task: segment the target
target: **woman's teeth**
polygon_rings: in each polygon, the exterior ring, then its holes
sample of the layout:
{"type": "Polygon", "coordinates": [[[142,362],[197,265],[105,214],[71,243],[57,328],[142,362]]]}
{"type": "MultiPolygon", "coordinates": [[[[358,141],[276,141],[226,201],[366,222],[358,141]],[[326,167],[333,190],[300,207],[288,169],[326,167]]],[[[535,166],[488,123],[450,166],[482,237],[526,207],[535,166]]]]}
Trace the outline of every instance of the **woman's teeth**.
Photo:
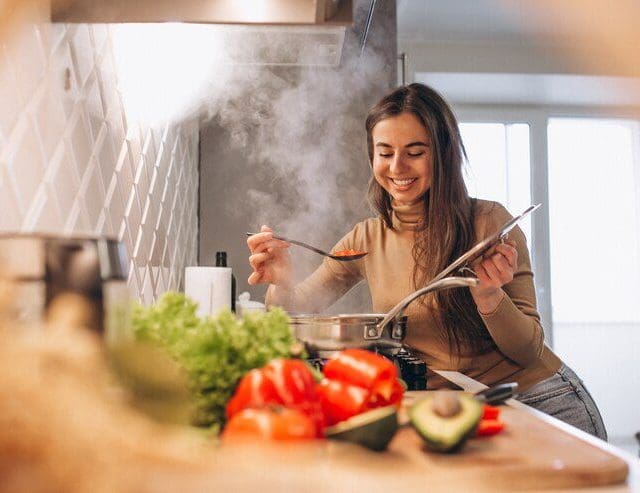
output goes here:
{"type": "Polygon", "coordinates": [[[392,178],[391,180],[395,185],[400,186],[407,186],[414,182],[417,179],[415,178],[405,179],[399,180],[401,179],[394,179],[392,178]]]}

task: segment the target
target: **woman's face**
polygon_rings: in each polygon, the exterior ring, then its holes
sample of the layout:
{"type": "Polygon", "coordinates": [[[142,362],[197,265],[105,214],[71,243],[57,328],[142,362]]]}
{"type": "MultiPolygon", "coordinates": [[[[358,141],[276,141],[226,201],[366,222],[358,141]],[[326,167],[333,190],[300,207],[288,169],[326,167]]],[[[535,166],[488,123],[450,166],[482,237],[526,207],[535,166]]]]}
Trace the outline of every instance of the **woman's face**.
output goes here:
{"type": "Polygon", "coordinates": [[[431,140],[427,130],[413,113],[404,112],[396,116],[389,117],[377,123],[372,129],[373,151],[373,172],[376,180],[398,203],[411,203],[418,199],[430,188],[432,181],[433,158],[431,140]]]}

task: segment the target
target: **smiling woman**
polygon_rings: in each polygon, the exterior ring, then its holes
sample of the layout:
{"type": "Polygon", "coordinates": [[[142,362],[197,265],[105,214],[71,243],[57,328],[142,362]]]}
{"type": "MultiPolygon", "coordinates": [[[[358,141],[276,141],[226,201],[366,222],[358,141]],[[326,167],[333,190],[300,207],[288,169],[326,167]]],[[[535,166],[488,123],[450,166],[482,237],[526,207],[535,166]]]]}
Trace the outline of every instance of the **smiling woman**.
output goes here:
{"type": "MultiPolygon", "coordinates": [[[[367,256],[352,262],[340,262],[327,258],[317,270],[301,283],[295,284],[288,243],[276,238],[268,226],[246,240],[251,252],[249,261],[253,269],[249,283],[268,283],[267,304],[284,306],[288,310],[300,312],[318,312],[328,307],[364,278],[368,283],[375,312],[385,313],[401,299],[425,285],[477,242],[496,232],[511,216],[501,204],[470,198],[463,178],[462,163],[466,155],[455,116],[446,102],[436,91],[419,83],[395,89],[371,109],[366,121],[368,151],[372,174],[369,186],[369,198],[379,215],[359,223],[331,249],[367,251],[367,256]]],[[[406,344],[425,361],[429,369],[457,370],[489,386],[505,382],[518,382],[522,398],[530,405],[604,439],[606,434],[598,409],[580,380],[544,343],[544,333],[536,306],[533,278],[525,236],[516,226],[506,242],[495,247],[472,265],[479,282],[474,288],[440,291],[408,307],[405,312],[408,317],[406,344]]],[[[435,374],[428,374],[428,388],[433,389],[450,385],[435,374]]]]}
{"type": "Polygon", "coordinates": [[[413,113],[402,113],[396,116],[383,120],[376,125],[372,133],[374,145],[374,155],[372,161],[374,177],[387,193],[400,203],[412,203],[423,195],[431,187],[432,175],[432,157],[427,130],[413,113]]]}

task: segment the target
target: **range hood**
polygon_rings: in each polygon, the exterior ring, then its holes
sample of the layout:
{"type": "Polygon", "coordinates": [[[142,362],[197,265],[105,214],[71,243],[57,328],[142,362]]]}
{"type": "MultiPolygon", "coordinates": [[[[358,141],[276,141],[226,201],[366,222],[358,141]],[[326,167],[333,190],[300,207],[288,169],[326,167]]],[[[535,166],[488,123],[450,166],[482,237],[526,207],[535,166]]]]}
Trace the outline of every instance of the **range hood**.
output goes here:
{"type": "Polygon", "coordinates": [[[224,63],[258,65],[317,66],[337,67],[340,63],[347,27],[353,24],[353,0],[51,0],[51,21],[69,23],[113,23],[122,24],[145,23],[179,23],[216,24],[215,31],[227,48],[224,63]]]}
{"type": "Polygon", "coordinates": [[[353,22],[353,9],[352,0],[51,0],[51,18],[53,22],[86,23],[125,23],[176,22],[266,25],[330,25],[347,26],[353,22]]]}

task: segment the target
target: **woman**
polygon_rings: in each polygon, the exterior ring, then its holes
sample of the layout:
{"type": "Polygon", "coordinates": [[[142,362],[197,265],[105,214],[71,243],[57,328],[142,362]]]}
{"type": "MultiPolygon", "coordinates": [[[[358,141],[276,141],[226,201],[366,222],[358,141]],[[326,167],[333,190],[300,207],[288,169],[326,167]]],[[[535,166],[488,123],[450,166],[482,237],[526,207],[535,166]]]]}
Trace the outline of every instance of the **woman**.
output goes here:
{"type": "MultiPolygon", "coordinates": [[[[325,309],[361,280],[366,278],[371,292],[374,312],[386,312],[401,299],[426,283],[476,243],[495,231],[512,216],[498,203],[469,198],[463,178],[462,166],[465,153],[454,114],[439,94],[420,83],[395,89],[370,110],[366,123],[369,160],[373,172],[369,187],[369,199],[380,215],[357,224],[333,249],[350,249],[370,252],[363,259],[351,262],[338,262],[328,259],[304,281],[295,286],[287,243],[274,239],[270,228],[263,226],[261,232],[248,239],[251,267],[250,284],[270,283],[265,302],[294,311],[313,312],[325,309]]],[[[544,343],[544,336],[536,306],[533,279],[525,238],[519,227],[510,232],[510,240],[497,246],[473,267],[480,282],[478,286],[437,292],[411,304],[405,311],[409,321],[405,343],[433,369],[457,370],[488,385],[518,381],[521,401],[606,440],[606,432],[596,405],[581,381],[544,343]]],[[[429,373],[429,388],[447,387],[448,383],[436,374],[429,373]]]]}

